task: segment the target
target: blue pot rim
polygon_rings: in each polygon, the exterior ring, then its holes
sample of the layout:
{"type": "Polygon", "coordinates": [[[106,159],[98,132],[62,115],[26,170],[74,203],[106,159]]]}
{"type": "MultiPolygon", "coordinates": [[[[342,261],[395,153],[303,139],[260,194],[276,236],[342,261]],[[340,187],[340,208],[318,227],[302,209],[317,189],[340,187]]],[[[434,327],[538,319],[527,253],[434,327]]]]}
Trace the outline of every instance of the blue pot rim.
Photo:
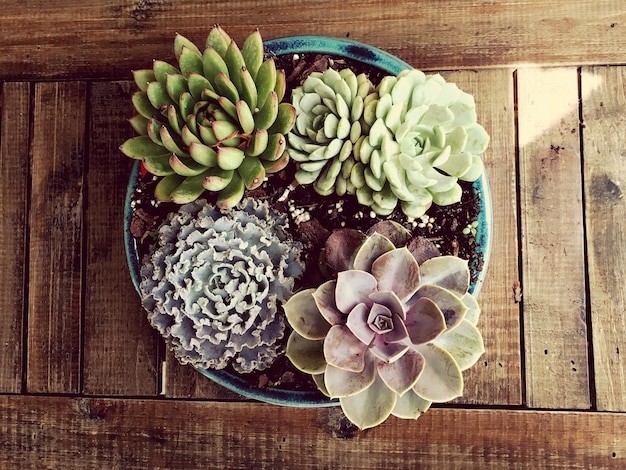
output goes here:
{"type": "MultiPolygon", "coordinates": [[[[309,52],[324,53],[354,59],[384,70],[388,74],[395,75],[406,68],[412,68],[409,64],[381,49],[348,39],[319,36],[294,36],[264,41],[266,51],[278,55],[309,52]]],[[[318,391],[294,391],[268,387],[262,388],[252,387],[243,379],[236,375],[223,370],[212,370],[197,368],[199,372],[224,387],[245,397],[273,404],[295,407],[324,407],[337,405],[339,400],[331,400],[318,391]]],[[[473,188],[478,197],[480,206],[476,230],[476,245],[482,254],[482,265],[476,280],[470,285],[469,292],[477,298],[484,281],[491,254],[493,225],[492,200],[487,176],[483,173],[482,177],[473,183],[473,188]]],[[[139,173],[139,162],[135,162],[132,168],[127,189],[124,210],[124,238],[127,261],[132,281],[136,290],[140,295],[140,262],[136,242],[130,231],[132,215],[131,199],[139,173]]]]}

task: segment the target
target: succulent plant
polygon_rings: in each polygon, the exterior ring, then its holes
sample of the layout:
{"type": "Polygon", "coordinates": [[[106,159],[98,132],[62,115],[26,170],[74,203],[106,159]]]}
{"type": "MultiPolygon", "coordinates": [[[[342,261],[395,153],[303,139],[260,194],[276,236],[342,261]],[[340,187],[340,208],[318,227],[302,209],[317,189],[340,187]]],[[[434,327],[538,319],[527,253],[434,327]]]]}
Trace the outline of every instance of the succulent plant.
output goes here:
{"type": "Polygon", "coordinates": [[[348,193],[353,195],[356,189],[350,180],[350,172],[355,163],[353,147],[362,135],[362,119],[364,107],[364,101],[374,88],[372,83],[365,74],[356,75],[351,69],[343,69],[338,72],[332,68],[322,72],[312,72],[301,85],[292,92],[292,102],[296,110],[296,123],[292,131],[288,136],[291,157],[296,161],[300,162],[299,169],[295,176],[300,185],[314,183],[315,190],[323,196],[336,192],[339,196],[348,193]]]}
{"type": "Polygon", "coordinates": [[[313,183],[318,194],[355,194],[361,204],[369,206],[379,215],[388,215],[400,204],[404,214],[416,218],[422,216],[433,203],[443,206],[460,201],[462,192],[457,180],[474,181],[484,172],[481,156],[490,140],[483,127],[476,122],[475,102],[472,96],[462,91],[453,83],[447,83],[439,74],[427,76],[416,69],[408,69],[395,76],[385,76],[373,92],[366,91],[367,79],[360,76],[357,82],[348,71],[330,71],[312,77],[292,93],[297,115],[295,128],[289,135],[289,144],[293,159],[299,162],[300,169],[296,177],[301,184],[313,183]]]}
{"type": "Polygon", "coordinates": [[[282,103],[286,90],[285,72],[276,69],[274,58],[264,59],[263,42],[258,29],[247,38],[240,49],[222,28],[217,25],[210,31],[203,52],[189,40],[180,35],[176,36],[174,43],[178,67],[159,60],[154,61],[152,69],[134,71],[134,79],[140,90],[133,95],[133,103],[138,113],[130,122],[140,135],[126,141],[120,148],[125,155],[142,161],[147,171],[161,178],[155,190],[156,199],[183,204],[195,200],[206,190],[218,193],[217,204],[223,208],[233,207],[243,196],[245,189],[253,189],[262,183],[266,174],[278,171],[286,165],[289,159],[285,136],[295,123],[295,110],[290,103],[282,103]]]}
{"type": "Polygon", "coordinates": [[[467,262],[452,256],[437,256],[418,263],[413,253],[405,246],[398,248],[385,236],[376,232],[365,239],[355,253],[335,253],[330,261],[339,271],[336,280],[327,281],[316,289],[307,289],[294,294],[284,306],[287,318],[294,330],[288,340],[287,355],[297,368],[312,375],[320,390],[331,397],[339,398],[344,414],[361,429],[377,426],[390,415],[415,419],[429,408],[432,402],[445,402],[461,395],[463,388],[462,371],[473,365],[484,351],[482,337],[476,326],[480,310],[474,298],[468,293],[469,273],[467,262]]]}
{"type": "Polygon", "coordinates": [[[159,229],[157,245],[152,255],[147,255],[142,266],[140,289],[143,303],[151,323],[160,333],[182,363],[190,363],[197,367],[221,369],[230,363],[240,373],[267,368],[273,361],[279,349],[278,340],[284,336],[285,321],[278,304],[290,298],[295,280],[302,274],[304,267],[299,258],[302,246],[288,238],[286,230],[287,220],[284,214],[277,215],[265,202],[245,197],[234,209],[221,210],[201,199],[180,207],[178,212],[170,214],[159,229]]]}
{"type": "Polygon", "coordinates": [[[462,91],[453,83],[447,83],[439,74],[427,75],[413,68],[401,72],[395,77],[389,76],[382,79],[370,101],[366,103],[363,118],[370,127],[368,135],[359,141],[354,150],[356,157],[362,164],[357,166],[359,174],[355,176],[358,198],[361,203],[370,205],[375,212],[382,215],[390,213],[400,201],[403,212],[409,216],[417,218],[424,214],[432,203],[442,206],[460,202],[462,192],[457,180],[474,181],[482,175],[483,165],[480,155],[485,151],[490,139],[483,127],[476,123],[475,103],[472,96],[462,91]]]}

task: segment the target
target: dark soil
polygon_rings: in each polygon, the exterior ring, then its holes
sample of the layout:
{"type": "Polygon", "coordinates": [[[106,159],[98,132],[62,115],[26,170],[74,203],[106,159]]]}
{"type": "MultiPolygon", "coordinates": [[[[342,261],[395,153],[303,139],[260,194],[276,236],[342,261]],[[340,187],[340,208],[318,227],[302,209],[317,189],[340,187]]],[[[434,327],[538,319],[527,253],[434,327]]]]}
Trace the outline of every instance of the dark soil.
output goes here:
{"type": "MultiPolygon", "coordinates": [[[[297,288],[315,287],[326,280],[319,268],[319,258],[326,239],[333,229],[348,227],[366,231],[373,225],[383,219],[391,219],[403,225],[415,235],[427,238],[437,246],[442,254],[453,254],[469,261],[473,282],[482,268],[482,258],[476,254],[475,238],[472,233],[464,234],[463,230],[476,220],[479,212],[479,203],[470,183],[459,182],[463,190],[462,202],[446,207],[432,206],[425,217],[411,221],[398,209],[389,216],[382,218],[371,213],[370,209],[359,204],[354,196],[334,196],[322,197],[315,192],[310,185],[293,187],[295,170],[295,165],[288,165],[285,170],[269,177],[257,190],[247,192],[246,196],[267,200],[274,209],[288,214],[293,238],[303,243],[307,269],[297,288]],[[296,212],[302,209],[311,217],[305,221],[295,220],[302,216],[296,212]],[[283,200],[286,189],[290,194],[283,200]]],[[[177,205],[170,203],[156,203],[153,198],[154,178],[150,175],[140,175],[132,199],[134,214],[130,230],[137,240],[140,258],[149,253],[158,226],[167,214],[178,209],[177,205]]],[[[285,70],[288,78],[288,90],[300,84],[309,73],[315,70],[324,70],[329,66],[339,69],[349,66],[357,73],[366,72],[375,85],[384,76],[382,72],[360,63],[345,59],[335,59],[317,54],[308,56],[300,54],[294,58],[290,55],[277,58],[277,67],[285,70]]],[[[251,386],[285,388],[294,390],[315,390],[316,386],[308,375],[301,373],[282,354],[269,369],[243,376],[251,386]]],[[[211,201],[212,194],[206,193],[202,197],[211,201]]],[[[285,345],[289,333],[282,339],[285,345]]],[[[234,370],[226,369],[235,374],[234,370]]]]}

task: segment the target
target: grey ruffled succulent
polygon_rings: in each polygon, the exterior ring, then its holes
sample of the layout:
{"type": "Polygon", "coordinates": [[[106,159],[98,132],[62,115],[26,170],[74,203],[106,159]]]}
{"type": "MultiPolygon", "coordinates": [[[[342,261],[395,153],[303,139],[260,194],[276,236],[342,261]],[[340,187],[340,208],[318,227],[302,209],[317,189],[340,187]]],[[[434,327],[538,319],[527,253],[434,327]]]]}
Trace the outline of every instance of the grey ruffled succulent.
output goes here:
{"type": "Polygon", "coordinates": [[[222,369],[230,363],[237,371],[242,373],[266,369],[279,353],[279,341],[284,335],[284,315],[278,305],[291,297],[295,279],[303,273],[304,265],[300,260],[301,246],[289,237],[286,230],[287,217],[271,210],[267,203],[245,197],[234,209],[222,211],[200,200],[181,206],[178,212],[170,214],[159,229],[157,245],[152,255],[147,256],[142,266],[140,287],[143,303],[151,323],[165,339],[180,361],[201,368],[222,369]]]}
{"type": "Polygon", "coordinates": [[[314,184],[314,188],[320,195],[329,195],[335,192],[339,195],[354,194],[356,189],[350,181],[350,172],[355,163],[353,148],[365,130],[363,118],[364,103],[368,95],[373,92],[374,86],[364,73],[357,76],[351,69],[344,69],[338,72],[332,68],[322,72],[313,72],[292,94],[292,102],[296,110],[296,124],[288,137],[291,158],[301,164],[295,178],[301,184],[314,184]]]}

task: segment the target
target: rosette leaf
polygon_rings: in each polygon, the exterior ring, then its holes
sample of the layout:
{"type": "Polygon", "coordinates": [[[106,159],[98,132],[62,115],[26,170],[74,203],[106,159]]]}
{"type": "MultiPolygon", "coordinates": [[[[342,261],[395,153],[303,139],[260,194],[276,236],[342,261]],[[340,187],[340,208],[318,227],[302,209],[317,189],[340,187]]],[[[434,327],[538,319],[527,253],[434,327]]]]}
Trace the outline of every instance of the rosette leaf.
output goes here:
{"type": "Polygon", "coordinates": [[[170,178],[155,194],[158,200],[171,201],[182,204],[193,201],[205,191],[218,193],[217,200],[220,207],[227,209],[237,204],[243,196],[245,189],[253,189],[261,185],[267,174],[278,171],[286,165],[290,155],[285,152],[286,136],[295,123],[296,113],[292,104],[282,102],[285,93],[284,72],[276,70],[274,58],[264,58],[262,37],[257,30],[246,39],[241,50],[222,28],[215,26],[209,34],[204,52],[181,35],[177,35],[174,42],[177,66],[156,60],[152,69],[135,71],[134,78],[140,90],[133,97],[133,103],[138,113],[130,122],[140,135],[125,142],[119,149],[127,156],[143,161],[146,169],[157,177],[178,176],[170,178]],[[222,175],[231,185],[226,195],[227,184],[217,189],[214,185],[214,173],[220,170],[230,171],[229,175],[222,175]]]}
{"type": "Polygon", "coordinates": [[[242,373],[265,369],[273,362],[279,351],[279,340],[284,336],[285,322],[279,304],[287,300],[291,295],[295,280],[303,273],[304,266],[300,259],[301,246],[289,238],[286,231],[287,218],[272,211],[266,203],[251,199],[243,199],[234,209],[223,211],[201,199],[180,207],[178,212],[170,214],[159,229],[157,244],[152,254],[147,256],[142,266],[140,289],[143,303],[151,323],[159,332],[181,363],[190,363],[196,367],[221,369],[231,364],[234,369],[242,373]]]}
{"type": "MultiPolygon", "coordinates": [[[[462,371],[475,364],[484,350],[482,337],[476,325],[479,313],[478,303],[467,293],[469,270],[467,262],[451,256],[433,256],[433,250],[426,246],[427,242],[415,243],[401,226],[392,222],[380,223],[354,250],[334,250],[330,255],[329,266],[341,266],[336,279],[294,295],[284,306],[287,318],[293,328],[287,346],[287,356],[298,369],[312,374],[321,391],[340,400],[343,411],[352,422],[362,429],[377,425],[392,414],[398,417],[414,419],[427,410],[432,402],[445,402],[460,396],[463,390],[462,371]],[[401,240],[404,246],[396,247],[390,239],[401,240]]],[[[355,236],[351,231],[341,230],[331,234],[332,245],[341,245],[342,238],[346,239],[345,246],[354,246],[355,236]]]]}

